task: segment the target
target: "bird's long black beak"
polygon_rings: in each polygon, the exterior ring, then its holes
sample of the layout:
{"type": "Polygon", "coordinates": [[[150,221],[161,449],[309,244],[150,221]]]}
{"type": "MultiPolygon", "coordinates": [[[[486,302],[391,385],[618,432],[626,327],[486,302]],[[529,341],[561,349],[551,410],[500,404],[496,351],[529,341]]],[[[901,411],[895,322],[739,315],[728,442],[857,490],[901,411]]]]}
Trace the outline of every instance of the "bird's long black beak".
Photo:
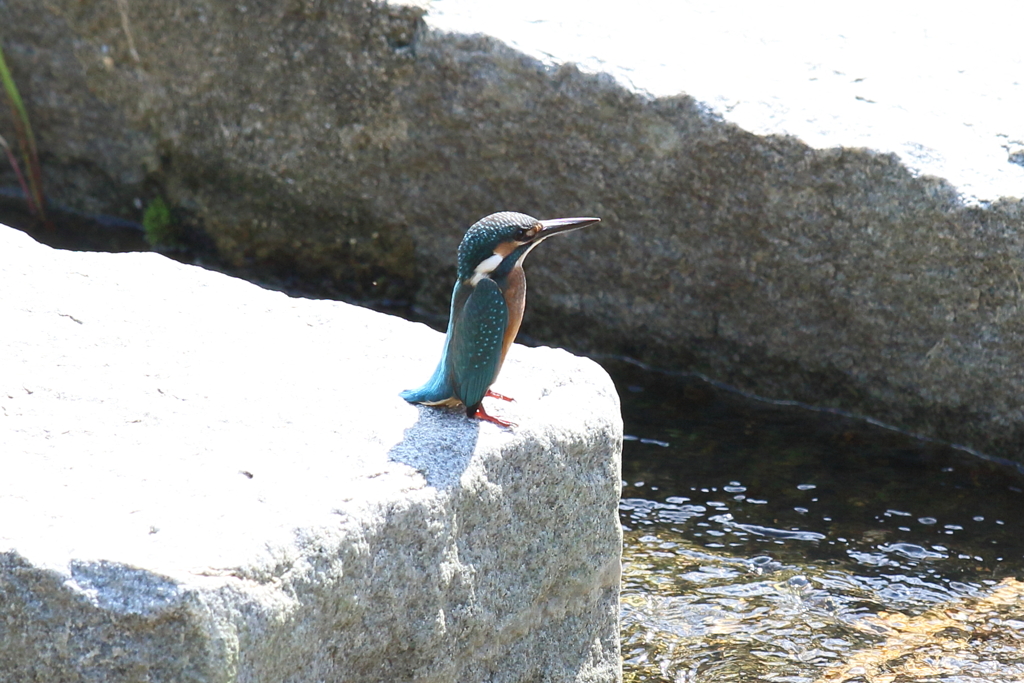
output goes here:
{"type": "Polygon", "coordinates": [[[543,229],[536,234],[536,240],[543,239],[555,234],[571,231],[592,225],[600,222],[601,218],[591,217],[574,217],[545,220],[538,221],[543,229]]]}

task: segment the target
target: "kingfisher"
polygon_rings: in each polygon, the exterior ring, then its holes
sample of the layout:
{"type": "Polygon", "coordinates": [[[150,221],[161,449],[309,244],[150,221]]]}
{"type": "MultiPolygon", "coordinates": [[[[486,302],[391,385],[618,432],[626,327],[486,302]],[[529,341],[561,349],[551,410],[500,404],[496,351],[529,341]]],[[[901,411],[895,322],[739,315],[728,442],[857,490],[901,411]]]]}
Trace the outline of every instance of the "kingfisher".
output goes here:
{"type": "Polygon", "coordinates": [[[507,353],[518,332],[525,309],[526,281],[522,264],[526,256],[538,245],[550,236],[578,229],[598,223],[600,218],[580,217],[540,220],[518,212],[500,212],[484,217],[468,229],[458,249],[457,278],[452,295],[450,315],[443,352],[434,373],[421,387],[404,391],[400,394],[407,402],[435,406],[465,406],[468,418],[476,417],[504,427],[512,427],[512,423],[487,414],[482,405],[483,398],[487,396],[508,401],[513,400],[489,390],[499,373],[507,353]]]}

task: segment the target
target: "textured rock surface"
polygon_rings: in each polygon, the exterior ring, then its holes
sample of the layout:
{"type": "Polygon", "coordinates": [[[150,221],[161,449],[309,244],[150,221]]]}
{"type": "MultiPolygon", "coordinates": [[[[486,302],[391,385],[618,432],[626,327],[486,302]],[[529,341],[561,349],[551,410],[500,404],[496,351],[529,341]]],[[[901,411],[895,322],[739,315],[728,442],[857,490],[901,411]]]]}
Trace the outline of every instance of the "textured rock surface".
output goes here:
{"type": "Polygon", "coordinates": [[[1017,47],[1024,5],[1003,5],[999,22],[984,13],[930,13],[923,2],[890,3],[883,0],[866,0],[853,13],[840,6],[823,7],[809,1],[784,6],[755,2],[727,3],[648,0],[641,11],[628,12],[615,2],[553,3],[546,0],[430,0],[428,25],[459,33],[485,33],[549,64],[575,62],[588,71],[611,74],[630,88],[667,98],[685,92],[745,130],[760,134],[794,135],[814,148],[846,147],[896,153],[914,173],[945,178],[970,200],[982,201],[1020,195],[1024,184],[1024,102],[1024,56],[1017,47]]]}
{"type": "Polygon", "coordinates": [[[895,156],[857,148],[814,149],[793,138],[754,135],[714,117],[687,95],[651,98],[602,75],[585,75],[572,66],[546,66],[486,37],[433,31],[419,8],[358,3],[195,0],[119,11],[107,2],[5,0],[0,6],[9,57],[36,121],[54,196],[85,209],[137,217],[132,201],[162,194],[228,264],[282,273],[354,295],[404,298],[444,316],[456,246],[466,225],[496,209],[518,210],[540,216],[601,215],[603,228],[546,247],[531,260],[531,311],[523,332],[580,350],[625,353],[663,366],[697,370],[769,397],[841,407],[891,424],[1008,457],[1024,459],[1024,416],[1018,398],[1024,377],[1024,269],[1024,211],[1016,198],[969,206],[947,181],[911,173],[895,156]]]}
{"type": "Polygon", "coordinates": [[[619,464],[621,425],[614,387],[597,365],[559,350],[514,348],[497,388],[519,400],[494,409],[522,424],[512,432],[467,419],[460,413],[407,405],[396,393],[431,372],[442,336],[422,326],[336,302],[295,299],[152,254],[84,254],[51,250],[12,230],[0,227],[0,450],[4,461],[0,487],[0,679],[21,681],[613,681],[618,679],[619,464]]]}

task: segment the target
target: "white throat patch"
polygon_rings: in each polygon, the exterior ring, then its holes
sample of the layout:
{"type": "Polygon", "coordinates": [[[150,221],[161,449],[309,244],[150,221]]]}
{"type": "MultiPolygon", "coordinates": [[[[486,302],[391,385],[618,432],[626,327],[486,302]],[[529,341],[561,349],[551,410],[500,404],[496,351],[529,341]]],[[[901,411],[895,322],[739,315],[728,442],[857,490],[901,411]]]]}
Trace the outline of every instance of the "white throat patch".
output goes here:
{"type": "Polygon", "coordinates": [[[476,286],[484,277],[488,277],[500,264],[504,258],[499,254],[493,254],[484,260],[474,269],[474,272],[469,281],[471,285],[476,286]]]}

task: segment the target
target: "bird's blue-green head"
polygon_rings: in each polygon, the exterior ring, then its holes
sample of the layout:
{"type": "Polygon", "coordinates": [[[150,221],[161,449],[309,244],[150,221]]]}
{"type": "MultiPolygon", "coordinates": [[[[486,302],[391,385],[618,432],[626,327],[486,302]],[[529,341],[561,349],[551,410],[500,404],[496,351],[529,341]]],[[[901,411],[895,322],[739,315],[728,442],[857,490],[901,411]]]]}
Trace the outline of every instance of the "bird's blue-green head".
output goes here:
{"type": "Polygon", "coordinates": [[[508,274],[535,247],[545,239],[553,235],[582,228],[599,222],[600,218],[584,217],[538,220],[525,214],[513,212],[498,212],[485,217],[469,228],[458,249],[458,277],[460,281],[468,280],[474,285],[483,277],[500,278],[508,274]]]}

